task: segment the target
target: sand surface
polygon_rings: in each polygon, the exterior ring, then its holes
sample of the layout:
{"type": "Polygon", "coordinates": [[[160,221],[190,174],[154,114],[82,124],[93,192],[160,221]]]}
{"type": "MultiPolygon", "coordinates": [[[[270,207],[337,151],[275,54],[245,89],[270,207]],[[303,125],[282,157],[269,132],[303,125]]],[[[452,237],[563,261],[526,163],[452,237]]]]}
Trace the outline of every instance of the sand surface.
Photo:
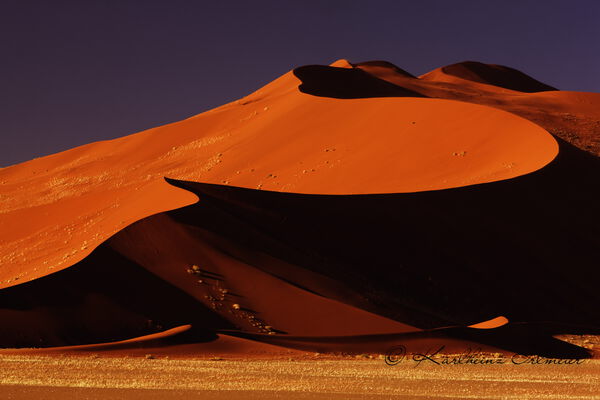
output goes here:
{"type": "Polygon", "coordinates": [[[482,399],[600,399],[600,360],[587,361],[579,365],[519,365],[509,364],[484,366],[419,364],[407,362],[388,367],[381,359],[353,359],[319,360],[319,358],[263,361],[257,360],[224,360],[120,358],[4,356],[0,357],[0,393],[3,399],[54,399],[67,398],[90,399],[315,399],[431,399],[473,398],[482,399]]]}

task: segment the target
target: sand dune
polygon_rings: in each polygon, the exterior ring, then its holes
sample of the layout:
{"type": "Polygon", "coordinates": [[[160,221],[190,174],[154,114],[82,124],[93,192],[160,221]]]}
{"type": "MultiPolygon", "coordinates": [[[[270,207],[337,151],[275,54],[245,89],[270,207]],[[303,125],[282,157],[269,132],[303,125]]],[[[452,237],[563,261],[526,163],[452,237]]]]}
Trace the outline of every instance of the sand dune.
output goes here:
{"type": "Polygon", "coordinates": [[[600,136],[600,94],[557,91],[511,68],[470,62],[445,67],[418,78],[384,60],[354,64],[342,59],[329,66],[301,66],[244,98],[182,121],[106,142],[98,142],[0,170],[0,289],[0,347],[41,347],[112,343],[190,325],[179,337],[185,343],[217,343],[218,333],[309,351],[380,352],[398,342],[418,348],[440,340],[455,347],[474,342],[494,350],[585,356],[587,351],[552,338],[556,333],[595,332],[599,326],[596,259],[600,222],[597,207],[600,185],[593,177],[600,171],[600,160],[592,154],[600,136]]]}
{"type": "Polygon", "coordinates": [[[557,89],[538,81],[522,72],[506,66],[480,63],[471,61],[467,61],[443,67],[430,72],[420,77],[420,79],[464,84],[464,81],[476,82],[516,91],[532,93],[546,91],[555,91],[557,89]]]}
{"type": "MultiPolygon", "coordinates": [[[[331,98],[318,98],[297,92],[304,84],[290,73],[242,100],[180,122],[111,141],[96,143],[3,169],[0,173],[4,200],[0,214],[5,231],[0,232],[3,268],[0,272],[0,286],[8,286],[32,279],[68,266],[88,255],[94,247],[129,224],[148,215],[191,204],[197,198],[163,183],[163,177],[290,192],[338,194],[408,192],[448,188],[509,178],[533,171],[550,162],[557,152],[556,141],[542,129],[527,121],[495,109],[448,101],[409,98],[361,99],[341,102],[331,98]]],[[[324,67],[335,74],[348,69],[324,67]]]]}
{"type": "MultiPolygon", "coordinates": [[[[490,106],[510,112],[536,123],[557,137],[566,141],[583,150],[598,156],[600,155],[600,110],[597,105],[600,100],[600,94],[595,93],[560,91],[543,91],[527,93],[493,85],[491,80],[485,83],[465,79],[442,72],[444,67],[423,75],[418,79],[411,78],[401,73],[397,73],[393,67],[374,69],[367,69],[357,66],[374,76],[408,90],[414,91],[425,97],[450,99],[490,106]]],[[[515,81],[527,81],[529,86],[535,86],[535,82],[531,83],[529,77],[525,76],[515,81]]],[[[454,64],[461,65],[465,63],[454,64]]]]}

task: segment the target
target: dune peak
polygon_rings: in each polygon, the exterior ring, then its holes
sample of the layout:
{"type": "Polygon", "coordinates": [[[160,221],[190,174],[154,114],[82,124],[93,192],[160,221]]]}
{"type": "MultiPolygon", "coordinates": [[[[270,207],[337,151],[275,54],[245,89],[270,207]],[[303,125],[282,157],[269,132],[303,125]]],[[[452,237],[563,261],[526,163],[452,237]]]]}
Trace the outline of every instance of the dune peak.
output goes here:
{"type": "Polygon", "coordinates": [[[336,61],[328,65],[332,67],[343,68],[353,68],[352,64],[347,60],[345,59],[340,59],[336,61]]]}

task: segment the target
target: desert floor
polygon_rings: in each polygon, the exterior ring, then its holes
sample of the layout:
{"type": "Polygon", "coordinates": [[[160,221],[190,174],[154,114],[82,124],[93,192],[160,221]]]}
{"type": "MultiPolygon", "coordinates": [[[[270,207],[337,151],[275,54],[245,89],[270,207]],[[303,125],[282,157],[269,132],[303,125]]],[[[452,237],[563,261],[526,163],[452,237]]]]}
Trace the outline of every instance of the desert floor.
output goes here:
{"type": "Polygon", "coordinates": [[[69,355],[47,356],[0,355],[0,398],[5,399],[227,399],[446,399],[454,398],[501,399],[600,399],[600,360],[586,360],[577,365],[550,365],[514,364],[510,361],[501,365],[437,365],[428,361],[417,363],[411,359],[393,366],[387,366],[383,359],[363,357],[334,359],[328,358],[292,358],[284,360],[198,359],[177,359],[158,356],[117,357],[69,355]]]}

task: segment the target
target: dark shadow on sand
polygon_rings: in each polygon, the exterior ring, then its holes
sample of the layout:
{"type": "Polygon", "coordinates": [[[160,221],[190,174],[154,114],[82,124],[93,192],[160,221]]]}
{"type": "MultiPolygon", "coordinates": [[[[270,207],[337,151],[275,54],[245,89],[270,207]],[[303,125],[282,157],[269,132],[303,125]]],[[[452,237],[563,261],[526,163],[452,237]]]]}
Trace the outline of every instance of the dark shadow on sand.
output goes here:
{"type": "Polygon", "coordinates": [[[343,68],[315,65],[309,65],[297,68],[293,70],[294,75],[303,82],[298,89],[304,93],[316,96],[344,99],[349,99],[379,97],[427,97],[419,93],[393,84],[375,77],[358,68],[343,68]]]}

